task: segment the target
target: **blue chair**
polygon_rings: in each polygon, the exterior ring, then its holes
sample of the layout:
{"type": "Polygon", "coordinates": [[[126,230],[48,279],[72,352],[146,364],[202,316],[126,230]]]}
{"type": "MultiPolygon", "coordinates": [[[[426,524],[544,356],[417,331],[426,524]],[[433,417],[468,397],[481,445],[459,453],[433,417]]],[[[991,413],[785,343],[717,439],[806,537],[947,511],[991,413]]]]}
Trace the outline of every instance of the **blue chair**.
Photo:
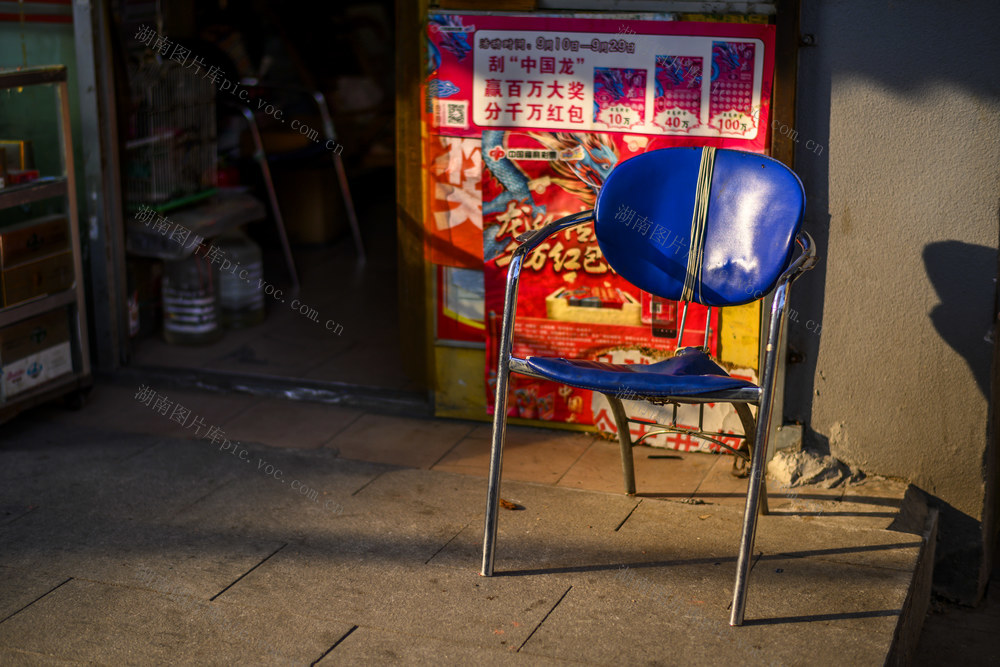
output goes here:
{"type": "Polygon", "coordinates": [[[493,576],[503,444],[505,438],[509,373],[513,372],[599,392],[609,400],[619,435],[626,494],[635,494],[631,436],[621,397],[659,404],[732,403],[743,424],[745,446],[733,450],[705,432],[698,434],[726,447],[749,463],[750,472],[730,624],[742,625],[758,511],[767,511],[764,472],[776,362],[790,283],[817,262],[812,238],[801,229],[805,199],[801,182],[791,170],[770,157],[740,151],[708,148],[670,148],[643,153],[616,166],[601,189],[595,210],[577,213],[521,235],[509,264],[499,353],[490,469],[481,575],[493,576]],[[648,365],[613,364],[584,360],[512,356],[512,339],[520,268],[525,257],[550,235],[592,221],[605,260],[624,278],[641,289],[662,298],[719,307],[745,304],[774,292],[760,386],[728,375],[701,347],[681,348],[671,359],[648,365]],[[756,421],[748,406],[758,406],[756,421]],[[802,250],[793,258],[796,241],[802,250]]]}

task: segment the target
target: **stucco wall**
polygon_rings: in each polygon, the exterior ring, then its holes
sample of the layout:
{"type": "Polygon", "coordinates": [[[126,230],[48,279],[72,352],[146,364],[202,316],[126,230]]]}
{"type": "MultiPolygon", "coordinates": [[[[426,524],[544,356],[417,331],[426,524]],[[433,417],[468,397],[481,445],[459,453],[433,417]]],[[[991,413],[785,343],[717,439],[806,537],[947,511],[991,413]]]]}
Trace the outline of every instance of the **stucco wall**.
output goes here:
{"type": "Polygon", "coordinates": [[[992,320],[1000,196],[1000,4],[994,0],[952,4],[922,1],[802,0],[802,33],[815,35],[815,44],[799,50],[796,167],[808,194],[807,229],[815,236],[824,261],[798,283],[791,299],[799,320],[789,323],[789,342],[806,360],[788,367],[785,402],[786,418],[808,423],[813,443],[868,472],[905,478],[941,500],[946,511],[942,528],[945,553],[975,531],[983,515],[991,346],[983,340],[992,320]]]}

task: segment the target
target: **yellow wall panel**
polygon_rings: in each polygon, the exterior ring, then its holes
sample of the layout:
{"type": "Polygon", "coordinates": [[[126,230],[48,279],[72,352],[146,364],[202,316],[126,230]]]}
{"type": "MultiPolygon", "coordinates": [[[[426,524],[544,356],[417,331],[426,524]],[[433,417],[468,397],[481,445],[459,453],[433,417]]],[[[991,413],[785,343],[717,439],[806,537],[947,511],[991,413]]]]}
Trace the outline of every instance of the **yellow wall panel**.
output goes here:
{"type": "Polygon", "coordinates": [[[748,304],[720,309],[719,359],[725,364],[737,368],[751,368],[756,370],[758,366],[760,310],[760,300],[748,304]]]}
{"type": "Polygon", "coordinates": [[[435,390],[435,416],[483,420],[489,419],[486,413],[484,380],[485,350],[443,346],[435,346],[436,375],[435,390]]]}

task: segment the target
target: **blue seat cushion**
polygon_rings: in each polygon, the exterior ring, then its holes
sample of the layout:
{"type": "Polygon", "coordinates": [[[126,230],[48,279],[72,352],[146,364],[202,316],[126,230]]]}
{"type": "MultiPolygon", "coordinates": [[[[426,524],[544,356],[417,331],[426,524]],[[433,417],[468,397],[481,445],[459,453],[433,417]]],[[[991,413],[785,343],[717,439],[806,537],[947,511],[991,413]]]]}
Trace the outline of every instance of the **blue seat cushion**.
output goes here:
{"type": "Polygon", "coordinates": [[[531,369],[548,379],[577,387],[628,398],[633,395],[637,398],[644,396],[692,396],[719,391],[758,387],[751,382],[732,377],[698,348],[690,348],[669,359],[652,364],[615,364],[595,361],[542,357],[530,357],[525,361],[531,369]]]}

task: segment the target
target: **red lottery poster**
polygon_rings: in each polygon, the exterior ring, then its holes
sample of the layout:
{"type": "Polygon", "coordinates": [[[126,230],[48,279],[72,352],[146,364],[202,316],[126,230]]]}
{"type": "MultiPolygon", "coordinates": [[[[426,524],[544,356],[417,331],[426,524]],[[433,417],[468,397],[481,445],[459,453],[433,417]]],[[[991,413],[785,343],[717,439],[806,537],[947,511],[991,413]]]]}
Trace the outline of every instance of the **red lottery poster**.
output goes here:
{"type": "MultiPolygon", "coordinates": [[[[523,262],[514,339],[514,355],[521,357],[534,355],[592,359],[622,363],[649,363],[662,359],[675,349],[679,316],[676,303],[654,300],[618,276],[605,261],[591,225],[579,225],[545,241],[523,262]]],[[[502,317],[506,270],[519,235],[570,214],[593,208],[602,179],[614,165],[663,141],[659,139],[629,142],[619,135],[604,133],[577,134],[511,130],[483,132],[483,199],[485,279],[485,310],[487,345],[486,387],[491,396],[495,387],[497,341],[502,317]]],[[[509,415],[524,418],[592,424],[610,419],[605,409],[592,404],[592,392],[512,375],[509,415]]],[[[703,344],[707,309],[694,303],[688,310],[684,345],[703,344]]],[[[709,336],[709,349],[716,349],[717,315],[709,336]]]]}
{"type": "MultiPolygon", "coordinates": [[[[594,206],[601,184],[618,163],[645,151],[672,146],[716,146],[763,152],[766,146],[773,58],[773,25],[442,14],[430,16],[427,36],[429,69],[425,93],[433,205],[432,225],[427,225],[434,258],[457,257],[450,265],[471,268],[470,223],[481,236],[484,300],[482,312],[487,355],[484,373],[488,406],[492,408],[506,271],[517,235],[594,206]],[[470,205],[478,194],[479,211],[470,205]]],[[[514,339],[514,354],[592,359],[622,363],[655,363],[674,353],[681,305],[645,294],[619,277],[603,258],[591,225],[582,225],[551,238],[524,260],[514,339]]],[[[589,424],[615,432],[606,399],[595,393],[513,374],[508,405],[510,417],[589,424]]],[[[677,420],[740,433],[739,420],[724,406],[710,406],[704,415],[680,413],[677,420]]],[[[684,345],[704,344],[707,309],[693,304],[687,309],[684,345]]],[[[681,436],[658,436],[654,443],[682,449],[718,449],[681,436]]],[[[718,312],[709,324],[708,348],[717,351],[718,312]]],[[[641,435],[646,427],[636,426],[633,435],[641,435]]],[[[651,420],[661,416],[646,409],[651,420]]]]}

